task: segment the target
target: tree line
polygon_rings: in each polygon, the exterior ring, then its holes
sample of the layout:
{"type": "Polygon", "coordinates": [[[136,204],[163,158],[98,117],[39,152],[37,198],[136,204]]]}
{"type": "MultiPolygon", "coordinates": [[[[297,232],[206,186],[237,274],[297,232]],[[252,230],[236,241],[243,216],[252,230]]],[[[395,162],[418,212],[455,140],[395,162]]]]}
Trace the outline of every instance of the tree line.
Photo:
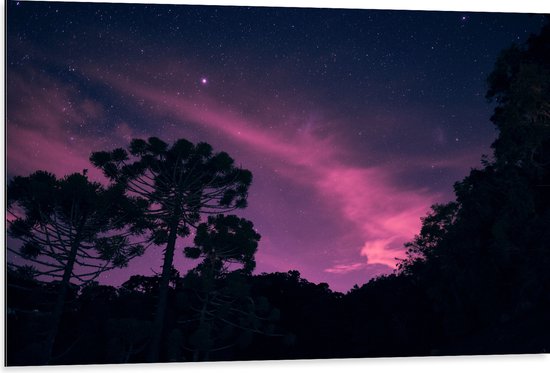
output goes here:
{"type": "Polygon", "coordinates": [[[491,120],[498,130],[491,157],[484,157],[482,166],[454,185],[455,201],[436,205],[422,220],[421,231],[406,245],[407,255],[392,274],[379,277],[344,294],[331,291],[327,284],[312,284],[295,271],[254,275],[254,257],[261,237],[251,222],[231,213],[246,206],[252,173],[239,167],[226,152],[215,153],[208,143],[194,144],[181,138],[171,145],[157,138],[134,139],[126,149],[94,152],[89,160],[111,181],[108,187],[88,180],[86,170],[59,178],[45,171],[12,178],[7,186],[8,233],[19,246],[6,248],[17,258],[7,264],[7,364],[12,365],[356,357],[550,352],[550,108],[550,25],[521,45],[503,50],[488,78],[487,98],[497,103],[491,120]],[[99,274],[124,266],[147,250],[162,250],[163,262],[159,275],[133,276],[119,288],[97,284],[99,274]],[[183,276],[174,267],[177,241],[194,234],[193,245],[182,250],[186,257],[199,260],[199,264],[183,276]]]}

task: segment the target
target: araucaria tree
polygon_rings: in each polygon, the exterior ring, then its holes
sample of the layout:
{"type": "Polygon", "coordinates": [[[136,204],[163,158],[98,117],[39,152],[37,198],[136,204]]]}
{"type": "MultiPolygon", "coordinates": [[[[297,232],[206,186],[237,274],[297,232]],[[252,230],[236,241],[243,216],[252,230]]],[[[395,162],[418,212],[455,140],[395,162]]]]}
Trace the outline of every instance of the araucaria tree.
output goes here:
{"type": "Polygon", "coordinates": [[[148,360],[152,362],[158,361],[167,303],[170,277],[177,238],[188,236],[191,229],[199,223],[202,215],[222,213],[246,207],[247,192],[252,180],[252,174],[248,171],[235,166],[232,158],[225,152],[213,153],[212,147],[206,143],[194,144],[184,139],[178,140],[171,146],[157,138],[152,137],[147,140],[135,139],[131,141],[128,151],[121,148],[108,152],[104,151],[93,153],[90,159],[95,166],[101,168],[106,176],[119,185],[125,188],[130,195],[140,196],[148,202],[147,214],[150,224],[150,240],[158,245],[165,245],[158,301],[153,327],[153,332],[148,360]]]}
{"type": "Polygon", "coordinates": [[[231,265],[239,266],[241,271],[245,273],[250,274],[255,267],[255,263],[254,256],[261,236],[255,230],[252,222],[234,215],[221,215],[209,216],[207,222],[201,223],[198,227],[194,240],[195,246],[185,248],[184,252],[187,257],[195,259],[202,258],[203,260],[199,265],[196,270],[208,279],[215,280],[228,273],[231,265]]]}
{"type": "MultiPolygon", "coordinates": [[[[258,313],[269,311],[267,304],[255,302],[250,295],[245,276],[250,275],[255,266],[254,256],[261,236],[255,231],[252,222],[233,215],[218,215],[209,217],[207,222],[199,225],[194,240],[195,246],[183,249],[188,258],[202,259],[201,263],[186,276],[185,281],[193,291],[197,301],[191,306],[197,326],[190,337],[193,361],[208,360],[210,352],[230,348],[237,343],[249,340],[254,332],[265,333],[260,328],[262,320],[269,320],[258,315],[258,313]]],[[[186,319],[185,324],[190,323],[186,319]]]]}
{"type": "Polygon", "coordinates": [[[139,224],[135,224],[132,229],[128,229],[130,220],[139,216],[135,199],[125,197],[122,189],[116,186],[106,189],[99,184],[89,181],[85,174],[75,173],[60,179],[44,171],[38,171],[26,177],[17,176],[9,182],[7,192],[8,234],[20,244],[20,249],[7,248],[15,257],[9,265],[28,269],[30,264],[34,275],[40,279],[49,278],[59,281],[51,318],[51,324],[42,350],[44,363],[50,363],[69,287],[73,284],[82,285],[93,280],[103,272],[113,268],[126,266],[130,259],[143,253],[145,247],[130,240],[129,235],[139,232],[139,224]]]}

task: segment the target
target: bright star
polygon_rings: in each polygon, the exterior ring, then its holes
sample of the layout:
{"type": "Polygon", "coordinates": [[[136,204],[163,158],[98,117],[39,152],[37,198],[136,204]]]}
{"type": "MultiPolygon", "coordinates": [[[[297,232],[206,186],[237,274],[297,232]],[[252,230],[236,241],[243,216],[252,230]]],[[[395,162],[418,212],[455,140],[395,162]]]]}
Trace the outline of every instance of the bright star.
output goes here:
{"type": "Polygon", "coordinates": [[[208,82],[207,78],[203,77],[202,79],[201,77],[201,84],[206,85],[208,82]]]}

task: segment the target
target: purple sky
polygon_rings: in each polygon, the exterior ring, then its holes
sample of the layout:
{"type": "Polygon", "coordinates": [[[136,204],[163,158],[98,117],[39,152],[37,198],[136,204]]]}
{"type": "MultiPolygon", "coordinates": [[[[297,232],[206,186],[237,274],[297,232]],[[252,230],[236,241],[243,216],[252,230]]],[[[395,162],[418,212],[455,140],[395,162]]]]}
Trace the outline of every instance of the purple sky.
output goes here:
{"type": "MultiPolygon", "coordinates": [[[[464,13],[321,11],[258,9],[109,5],[22,4],[8,7],[7,152],[8,177],[43,169],[62,175],[88,168],[91,179],[105,181],[87,160],[91,152],[126,146],[132,138],[156,136],[170,143],[179,138],[210,143],[216,151],[226,151],[254,176],[247,209],[236,213],[253,221],[262,237],[257,255],[257,272],[299,270],[304,278],[314,282],[328,282],[333,290],[344,291],[377,275],[392,271],[396,257],[404,257],[403,243],[412,239],[431,204],[452,199],[452,184],[478,164],[482,154],[487,153],[495,133],[489,121],[491,106],[484,101],[485,79],[500,49],[538,29],[541,17],[464,13]]],[[[105,274],[102,279],[117,286],[134,273],[147,274],[161,271],[161,250],[153,248],[126,269],[105,274]]],[[[175,266],[183,270],[196,264],[178,252],[175,266]]],[[[177,244],[181,249],[190,242],[181,241],[177,244]]]]}

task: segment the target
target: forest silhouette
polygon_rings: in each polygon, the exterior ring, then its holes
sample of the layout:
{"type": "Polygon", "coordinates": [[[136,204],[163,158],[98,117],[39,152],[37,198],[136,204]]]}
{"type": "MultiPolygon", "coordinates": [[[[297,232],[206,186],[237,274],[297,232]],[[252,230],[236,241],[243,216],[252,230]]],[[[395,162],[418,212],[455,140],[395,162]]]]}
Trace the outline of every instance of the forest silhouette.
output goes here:
{"type": "Polygon", "coordinates": [[[210,145],[180,139],[171,145],[157,138],[131,140],[128,148],[94,152],[89,160],[111,181],[108,187],[87,180],[87,170],[59,178],[45,171],[14,177],[7,185],[8,234],[18,246],[7,248],[16,258],[6,264],[7,365],[86,364],[154,362],[411,356],[481,354],[540,353],[550,352],[550,92],[550,23],[521,46],[514,45],[502,52],[488,78],[487,98],[496,102],[491,120],[499,132],[491,156],[484,156],[481,169],[472,169],[468,176],[454,184],[455,201],[435,205],[423,219],[420,232],[406,245],[407,254],[392,274],[380,276],[344,294],[332,291],[326,283],[314,284],[302,278],[299,272],[253,274],[254,257],[261,239],[252,222],[232,214],[246,205],[253,174],[238,167],[226,152],[215,153],[210,145]],[[97,283],[96,279],[101,273],[123,267],[146,250],[156,250],[164,259],[158,276],[134,275],[118,288],[97,283]],[[173,265],[183,255],[199,263],[185,275],[178,272],[173,265]],[[193,246],[176,253],[177,240],[194,234],[193,246]]]}

